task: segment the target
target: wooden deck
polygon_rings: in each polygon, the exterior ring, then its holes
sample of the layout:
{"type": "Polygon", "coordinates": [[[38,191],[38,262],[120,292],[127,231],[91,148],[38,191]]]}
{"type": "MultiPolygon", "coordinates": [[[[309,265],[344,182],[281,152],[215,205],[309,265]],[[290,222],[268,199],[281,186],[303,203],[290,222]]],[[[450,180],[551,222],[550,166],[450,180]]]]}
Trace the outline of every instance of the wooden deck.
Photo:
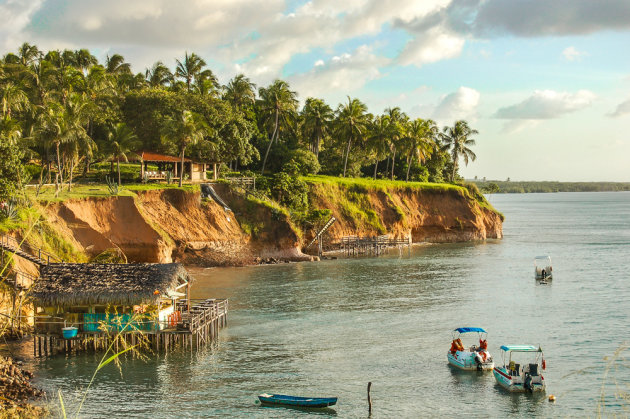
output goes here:
{"type": "Polygon", "coordinates": [[[393,239],[386,235],[380,235],[382,236],[371,237],[349,236],[343,237],[339,243],[339,249],[344,251],[347,256],[368,255],[378,256],[386,250],[386,249],[396,247],[401,249],[406,246],[411,246],[411,238],[405,239],[393,239]]]}
{"type": "MultiPolygon", "coordinates": [[[[64,339],[60,334],[50,333],[37,333],[33,335],[34,343],[33,352],[35,357],[43,357],[64,353],[69,354],[81,351],[94,351],[107,350],[113,344],[113,350],[117,351],[126,344],[131,346],[140,344],[144,344],[155,352],[167,352],[176,348],[187,350],[197,350],[217,339],[219,330],[227,325],[227,316],[229,303],[227,299],[207,299],[205,300],[190,300],[190,310],[183,311],[181,318],[174,324],[165,322],[160,329],[147,331],[143,330],[101,331],[79,331],[76,338],[64,339]]],[[[188,302],[182,302],[179,307],[183,309],[188,307],[188,302]]],[[[106,325],[100,329],[107,329],[106,325]]]]}

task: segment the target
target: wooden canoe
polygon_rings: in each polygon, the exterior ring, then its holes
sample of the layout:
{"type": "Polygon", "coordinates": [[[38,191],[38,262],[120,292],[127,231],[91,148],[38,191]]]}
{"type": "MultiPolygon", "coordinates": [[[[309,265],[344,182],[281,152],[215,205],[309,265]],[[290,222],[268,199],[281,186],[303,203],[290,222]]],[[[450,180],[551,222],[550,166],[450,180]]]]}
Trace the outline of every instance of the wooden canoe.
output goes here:
{"type": "Polygon", "coordinates": [[[337,397],[303,397],[274,394],[265,394],[267,393],[257,396],[262,404],[273,405],[277,405],[298,407],[319,408],[327,407],[335,405],[338,399],[337,397]]]}

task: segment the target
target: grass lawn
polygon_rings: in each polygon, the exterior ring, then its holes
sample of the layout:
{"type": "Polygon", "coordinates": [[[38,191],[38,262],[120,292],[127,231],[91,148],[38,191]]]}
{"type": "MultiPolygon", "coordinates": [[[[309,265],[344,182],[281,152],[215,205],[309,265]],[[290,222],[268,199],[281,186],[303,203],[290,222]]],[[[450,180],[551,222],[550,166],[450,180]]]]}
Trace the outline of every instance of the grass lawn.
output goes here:
{"type": "MultiPolygon", "coordinates": [[[[98,183],[92,184],[73,184],[71,191],[68,192],[66,184],[56,198],[55,195],[55,186],[43,186],[39,194],[36,198],[36,187],[31,187],[26,188],[26,193],[29,198],[47,202],[59,202],[71,199],[81,199],[90,197],[105,198],[113,196],[110,192],[106,184],[98,183]]],[[[198,191],[199,185],[184,184],[181,189],[175,183],[168,185],[164,183],[134,184],[123,184],[117,196],[135,196],[135,192],[147,190],[170,189],[180,189],[187,191],[198,191]]]]}

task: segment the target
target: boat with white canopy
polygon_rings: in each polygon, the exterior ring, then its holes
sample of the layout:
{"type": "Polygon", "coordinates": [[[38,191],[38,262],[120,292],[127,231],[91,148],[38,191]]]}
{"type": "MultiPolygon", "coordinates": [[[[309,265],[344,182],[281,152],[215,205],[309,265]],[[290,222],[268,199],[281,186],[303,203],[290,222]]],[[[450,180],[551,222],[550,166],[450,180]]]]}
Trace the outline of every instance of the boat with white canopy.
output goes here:
{"type": "Polygon", "coordinates": [[[493,374],[498,384],[502,387],[511,392],[536,392],[545,390],[545,381],[541,371],[546,369],[546,364],[542,349],[538,347],[530,345],[504,345],[500,347],[503,352],[503,366],[493,368],[493,374]],[[524,358],[527,362],[522,362],[524,358]]]}

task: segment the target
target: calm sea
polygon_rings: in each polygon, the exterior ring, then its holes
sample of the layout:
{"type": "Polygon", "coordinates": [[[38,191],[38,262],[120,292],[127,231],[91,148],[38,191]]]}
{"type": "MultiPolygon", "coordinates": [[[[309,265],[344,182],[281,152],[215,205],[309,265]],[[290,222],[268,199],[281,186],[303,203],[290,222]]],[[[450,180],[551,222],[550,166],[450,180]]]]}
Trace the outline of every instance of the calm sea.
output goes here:
{"type": "MultiPolygon", "coordinates": [[[[121,371],[111,365],[99,372],[83,407],[82,417],[307,417],[318,413],[260,407],[255,395],[264,392],[304,395],[339,395],[339,403],[334,409],[320,414],[351,418],[367,417],[366,384],[371,381],[374,418],[446,416],[519,417],[595,416],[603,394],[605,414],[627,415],[628,404],[615,399],[616,390],[628,392],[630,373],[627,363],[616,362],[606,375],[607,361],[624,342],[630,341],[630,192],[491,195],[490,202],[505,214],[504,239],[464,244],[427,245],[377,258],[341,259],[321,262],[240,268],[193,270],[197,280],[194,291],[198,297],[230,297],[229,324],[215,345],[195,354],[172,354],[147,361],[124,359],[121,371]],[[539,344],[545,352],[547,393],[557,396],[557,403],[549,403],[545,395],[508,394],[496,385],[492,374],[464,373],[452,370],[445,359],[454,327],[479,325],[489,331],[489,348],[498,363],[501,359],[499,348],[502,344],[539,344]],[[551,285],[538,285],[533,278],[533,256],[552,255],[554,279],[551,285]]],[[[98,359],[91,355],[35,361],[36,383],[47,389],[53,404],[60,389],[71,412],[91,377],[98,359]]],[[[21,350],[27,354],[31,348],[26,343],[21,350]]]]}

